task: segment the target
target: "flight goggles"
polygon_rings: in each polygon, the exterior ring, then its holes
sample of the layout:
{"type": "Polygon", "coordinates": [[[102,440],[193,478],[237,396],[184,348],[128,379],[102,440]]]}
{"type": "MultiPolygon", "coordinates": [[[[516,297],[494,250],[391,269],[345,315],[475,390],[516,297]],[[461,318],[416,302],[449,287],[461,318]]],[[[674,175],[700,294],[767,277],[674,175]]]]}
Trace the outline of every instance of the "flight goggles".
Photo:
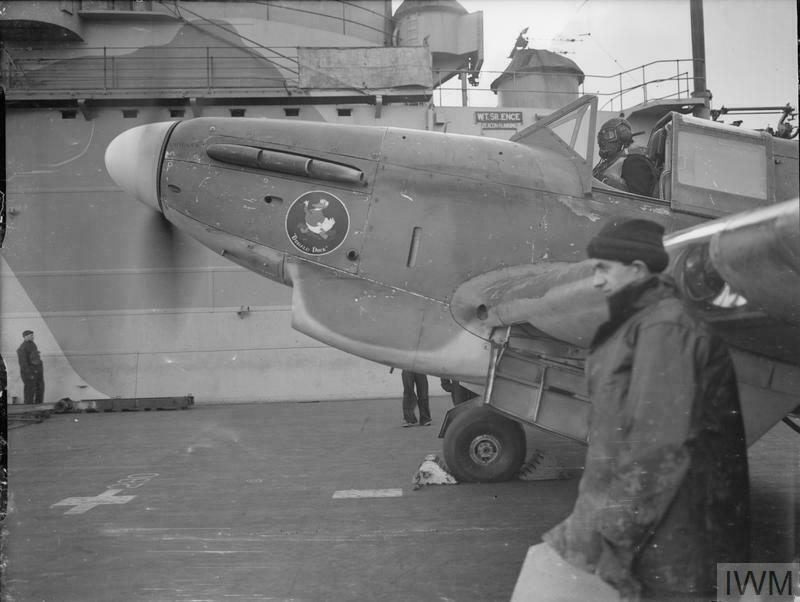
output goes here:
{"type": "Polygon", "coordinates": [[[598,135],[599,140],[606,142],[616,141],[619,137],[615,128],[608,128],[600,131],[598,135]]]}

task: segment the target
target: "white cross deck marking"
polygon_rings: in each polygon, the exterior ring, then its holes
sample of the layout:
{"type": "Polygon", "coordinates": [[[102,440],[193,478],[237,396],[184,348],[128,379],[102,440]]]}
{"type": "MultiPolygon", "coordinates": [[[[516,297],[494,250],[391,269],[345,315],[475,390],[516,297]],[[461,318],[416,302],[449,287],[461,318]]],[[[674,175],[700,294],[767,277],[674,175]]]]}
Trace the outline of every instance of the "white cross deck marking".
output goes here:
{"type": "Polygon", "coordinates": [[[333,493],[333,499],[360,498],[400,497],[402,496],[402,489],[377,489],[373,490],[340,490],[333,493]]]}
{"type": "Polygon", "coordinates": [[[125,504],[137,496],[115,496],[123,489],[110,489],[94,497],[77,497],[67,498],[55,503],[50,507],[61,506],[75,506],[69,510],[64,514],[82,514],[98,505],[109,504],[125,504]]]}

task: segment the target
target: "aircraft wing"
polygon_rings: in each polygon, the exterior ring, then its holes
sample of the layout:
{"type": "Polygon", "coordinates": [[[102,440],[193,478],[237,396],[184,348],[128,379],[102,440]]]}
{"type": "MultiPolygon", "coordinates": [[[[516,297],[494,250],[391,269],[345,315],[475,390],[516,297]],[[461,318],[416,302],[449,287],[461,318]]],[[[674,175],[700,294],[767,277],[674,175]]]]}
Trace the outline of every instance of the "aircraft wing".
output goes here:
{"type": "MultiPolygon", "coordinates": [[[[666,236],[665,245],[670,255],[668,270],[692,307],[714,326],[731,345],[795,365],[800,364],[800,199],[788,201],[710,221],[666,236]]],[[[450,304],[454,317],[465,329],[487,338],[494,326],[526,322],[552,337],[574,345],[587,346],[597,328],[607,317],[606,305],[601,294],[592,288],[590,261],[576,263],[548,262],[508,267],[483,274],[464,283],[456,291],[450,304]]]]}
{"type": "Polygon", "coordinates": [[[555,339],[583,347],[587,347],[595,331],[609,316],[603,295],[592,287],[592,268],[589,260],[576,263],[560,262],[542,262],[506,267],[486,273],[465,282],[454,293],[451,304],[454,319],[466,329],[483,338],[489,338],[495,326],[527,323],[555,339]]]}

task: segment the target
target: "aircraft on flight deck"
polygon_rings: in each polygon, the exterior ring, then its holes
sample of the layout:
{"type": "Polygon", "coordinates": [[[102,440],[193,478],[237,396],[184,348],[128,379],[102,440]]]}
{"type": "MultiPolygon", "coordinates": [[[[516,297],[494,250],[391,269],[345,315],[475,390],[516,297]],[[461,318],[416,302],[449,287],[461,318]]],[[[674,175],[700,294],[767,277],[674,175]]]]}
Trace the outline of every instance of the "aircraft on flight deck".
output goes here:
{"type": "Polygon", "coordinates": [[[585,442],[590,408],[581,371],[585,349],[607,310],[603,297],[591,287],[591,264],[585,260],[586,243],[612,214],[653,219],[665,225],[671,272],[685,297],[731,345],[736,363],[748,442],[753,442],[800,403],[800,214],[797,142],[676,113],[663,116],[650,133],[647,152],[661,175],[651,198],[613,189],[591,178],[598,100],[592,95],[581,98],[505,140],[393,128],[265,119],[199,118],[145,125],[123,132],[108,146],[105,159],[109,175],[124,190],[210,249],[262,276],[292,287],[292,327],[338,349],[390,366],[456,379],[483,393],[478,400],[451,408],[442,427],[445,463],[458,480],[504,480],[516,475],[526,456],[525,423],[585,442]],[[494,329],[486,318],[502,301],[526,298],[526,321],[494,329]]]}

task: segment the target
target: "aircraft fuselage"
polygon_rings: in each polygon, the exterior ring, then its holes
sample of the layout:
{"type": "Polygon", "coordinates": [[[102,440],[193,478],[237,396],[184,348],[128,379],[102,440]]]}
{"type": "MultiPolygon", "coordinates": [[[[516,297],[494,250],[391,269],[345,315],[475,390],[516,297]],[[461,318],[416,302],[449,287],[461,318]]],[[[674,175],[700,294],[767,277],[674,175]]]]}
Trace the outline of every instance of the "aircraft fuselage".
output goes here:
{"type": "Polygon", "coordinates": [[[573,162],[558,152],[495,139],[411,130],[261,119],[197,118],[158,129],[163,138],[154,159],[159,168],[156,186],[147,193],[137,181],[139,199],[160,209],[168,220],[221,255],[263,276],[293,286],[293,326],[314,338],[368,359],[433,374],[448,374],[470,380],[486,373],[488,341],[464,329],[452,317],[449,304],[457,287],[474,276],[520,264],[579,261],[584,258],[585,244],[607,215],[624,213],[652,217],[672,230],[695,223],[692,218],[671,216],[668,203],[622,194],[584,195],[573,162]]]}

